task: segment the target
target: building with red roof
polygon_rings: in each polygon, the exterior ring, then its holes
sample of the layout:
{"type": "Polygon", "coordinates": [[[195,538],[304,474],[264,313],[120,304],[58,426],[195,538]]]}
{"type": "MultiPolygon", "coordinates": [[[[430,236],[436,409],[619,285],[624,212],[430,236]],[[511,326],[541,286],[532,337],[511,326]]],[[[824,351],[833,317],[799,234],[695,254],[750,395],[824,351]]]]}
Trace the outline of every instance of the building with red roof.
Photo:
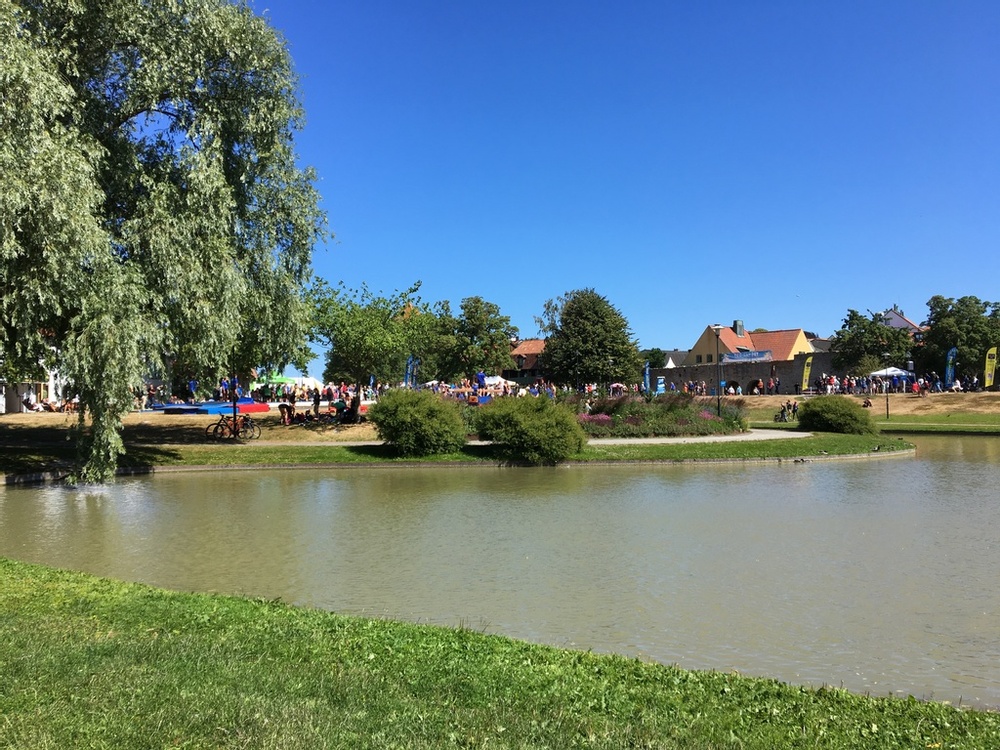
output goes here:
{"type": "Polygon", "coordinates": [[[741,321],[734,321],[732,326],[708,325],[688,354],[682,365],[687,366],[718,363],[720,357],[723,362],[773,362],[792,361],[797,354],[812,353],[814,349],[802,328],[770,331],[747,331],[741,321]]]}

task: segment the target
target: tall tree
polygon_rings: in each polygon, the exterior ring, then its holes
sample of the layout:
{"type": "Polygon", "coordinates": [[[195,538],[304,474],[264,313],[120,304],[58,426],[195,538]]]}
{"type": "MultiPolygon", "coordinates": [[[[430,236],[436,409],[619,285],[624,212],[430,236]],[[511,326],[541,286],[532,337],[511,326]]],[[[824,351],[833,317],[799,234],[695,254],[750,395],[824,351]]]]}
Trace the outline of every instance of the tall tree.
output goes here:
{"type": "Polygon", "coordinates": [[[902,366],[911,354],[915,344],[908,330],[887,326],[879,314],[864,315],[853,309],[849,309],[842,326],[833,336],[831,346],[834,367],[849,373],[864,374],[885,366],[886,357],[892,366],[902,366]]]}
{"type": "Polygon", "coordinates": [[[658,347],[640,350],[640,359],[644,362],[648,361],[651,368],[663,368],[666,364],[666,352],[658,347]]]}
{"type": "Polygon", "coordinates": [[[61,2],[54,0],[0,0],[0,223],[0,357],[5,377],[37,376],[40,365],[57,368],[81,396],[81,478],[98,481],[110,475],[122,450],[119,426],[146,369],[168,370],[175,360],[204,378],[232,368],[245,374],[254,365],[277,367],[302,353],[309,313],[301,290],[310,273],[310,251],[325,229],[310,171],[297,167],[292,139],[302,120],[289,56],[282,39],[246,6],[225,0],[61,2]]]}
{"type": "Polygon", "coordinates": [[[982,374],[988,349],[1000,345],[1000,303],[984,301],[974,296],[966,296],[956,299],[936,295],[928,301],[928,316],[924,324],[929,329],[923,334],[919,357],[923,368],[941,373],[945,366],[947,352],[953,347],[957,347],[962,372],[982,374]]]}
{"type": "Polygon", "coordinates": [[[607,300],[592,288],[568,292],[559,298],[545,302],[543,315],[536,320],[546,339],[541,365],[550,379],[557,383],[576,386],[592,382],[607,384],[617,381],[636,383],[641,376],[641,365],[637,341],[633,338],[627,319],[607,300]]]}
{"type": "Polygon", "coordinates": [[[491,374],[514,367],[511,355],[511,340],[517,336],[519,330],[510,324],[510,317],[501,315],[499,306],[476,296],[462,300],[460,305],[461,311],[458,317],[442,317],[443,321],[450,321],[451,329],[442,331],[450,347],[440,361],[441,378],[449,380],[459,376],[472,376],[481,370],[491,374]]]}
{"type": "Polygon", "coordinates": [[[374,294],[365,286],[358,290],[348,289],[342,285],[336,290],[319,279],[313,286],[311,294],[315,312],[313,338],[329,347],[325,377],[346,374],[357,387],[366,384],[373,375],[378,382],[396,382],[402,379],[407,358],[412,355],[418,356],[433,332],[436,318],[417,295],[420,285],[419,281],[407,290],[386,296],[374,294]]]}

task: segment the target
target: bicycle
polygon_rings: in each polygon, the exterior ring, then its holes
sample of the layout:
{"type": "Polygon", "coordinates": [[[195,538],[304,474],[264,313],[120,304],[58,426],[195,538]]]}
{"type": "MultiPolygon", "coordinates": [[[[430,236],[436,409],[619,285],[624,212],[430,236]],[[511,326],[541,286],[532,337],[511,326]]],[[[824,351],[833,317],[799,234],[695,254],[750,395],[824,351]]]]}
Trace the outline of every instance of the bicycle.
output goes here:
{"type": "Polygon", "coordinates": [[[220,415],[219,421],[208,425],[206,429],[206,438],[219,440],[228,438],[245,439],[258,439],[261,435],[261,429],[259,424],[255,422],[249,414],[239,414],[235,419],[230,415],[220,415]]]}

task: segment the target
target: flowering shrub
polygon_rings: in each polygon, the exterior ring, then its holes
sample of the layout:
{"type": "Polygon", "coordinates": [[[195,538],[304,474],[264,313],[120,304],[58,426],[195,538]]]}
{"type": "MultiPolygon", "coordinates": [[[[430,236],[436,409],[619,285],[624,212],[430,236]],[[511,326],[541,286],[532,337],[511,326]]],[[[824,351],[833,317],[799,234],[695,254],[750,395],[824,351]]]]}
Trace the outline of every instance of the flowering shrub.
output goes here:
{"type": "Polygon", "coordinates": [[[722,406],[722,417],[716,414],[714,400],[711,409],[706,405],[706,399],[688,394],[671,394],[650,399],[634,398],[629,396],[600,400],[593,404],[590,413],[578,415],[578,421],[588,435],[592,437],[635,437],[716,434],[740,431],[746,427],[743,399],[728,398],[722,406]]]}
{"type": "Polygon", "coordinates": [[[613,425],[613,419],[611,415],[601,413],[599,414],[578,414],[578,421],[582,427],[586,435],[593,437],[606,437],[612,435],[613,425]]]}
{"type": "Polygon", "coordinates": [[[581,414],[577,417],[582,424],[591,424],[595,426],[606,427],[611,426],[613,420],[611,416],[607,414],[581,414]]]}

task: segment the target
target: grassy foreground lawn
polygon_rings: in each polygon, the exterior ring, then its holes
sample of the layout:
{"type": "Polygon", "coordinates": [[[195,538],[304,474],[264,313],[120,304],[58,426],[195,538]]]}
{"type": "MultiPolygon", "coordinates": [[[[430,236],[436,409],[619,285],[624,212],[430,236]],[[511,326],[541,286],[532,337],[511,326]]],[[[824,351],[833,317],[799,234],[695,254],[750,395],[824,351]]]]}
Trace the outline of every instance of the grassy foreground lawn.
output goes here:
{"type": "Polygon", "coordinates": [[[943,704],[854,695],[836,688],[809,689],[731,674],[695,672],[613,656],[562,650],[461,630],[340,616],[261,600],[169,592],[0,559],[0,748],[28,748],[668,748],[995,748],[1000,746],[1000,714],[963,710],[943,704]]]}

